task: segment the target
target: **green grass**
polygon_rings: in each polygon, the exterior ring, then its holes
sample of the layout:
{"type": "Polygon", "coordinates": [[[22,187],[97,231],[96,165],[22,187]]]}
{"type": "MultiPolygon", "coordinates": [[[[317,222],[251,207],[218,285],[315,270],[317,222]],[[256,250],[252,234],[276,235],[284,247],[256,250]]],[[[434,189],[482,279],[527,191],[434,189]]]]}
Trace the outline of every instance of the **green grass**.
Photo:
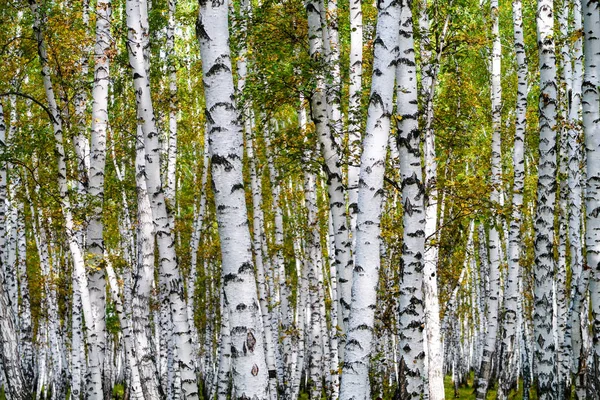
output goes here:
{"type": "MultiPolygon", "coordinates": [[[[455,397],[453,384],[452,381],[451,376],[446,376],[444,381],[445,391],[445,399],[475,399],[476,397],[473,385],[473,373],[471,373],[467,380],[468,386],[461,386],[459,387],[457,396],[455,397]]],[[[519,380],[519,386],[517,390],[510,393],[508,397],[509,400],[522,400],[522,380],[519,380]]],[[[495,400],[497,397],[497,389],[495,385],[489,389],[487,396],[487,400],[495,400]]],[[[534,392],[530,390],[530,400],[536,400],[537,398],[534,392]]]]}

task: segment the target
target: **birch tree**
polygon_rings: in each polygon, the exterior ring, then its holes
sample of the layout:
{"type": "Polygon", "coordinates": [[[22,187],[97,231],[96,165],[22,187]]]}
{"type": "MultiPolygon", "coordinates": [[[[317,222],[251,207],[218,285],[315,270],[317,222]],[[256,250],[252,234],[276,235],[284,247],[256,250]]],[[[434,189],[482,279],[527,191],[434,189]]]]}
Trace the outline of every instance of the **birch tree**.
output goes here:
{"type": "MultiPolygon", "coordinates": [[[[512,189],[512,204],[508,240],[508,268],[504,298],[504,305],[503,334],[501,352],[501,359],[511,359],[517,344],[517,322],[519,293],[518,288],[520,268],[521,246],[521,228],[524,180],[525,176],[524,163],[524,144],[526,124],[527,99],[528,89],[522,16],[522,4],[520,0],[515,0],[512,5],[514,37],[514,47],[516,55],[518,80],[515,125],[515,134],[513,152],[513,169],[514,175],[512,189]]],[[[506,398],[512,385],[511,369],[516,366],[512,363],[501,367],[500,390],[500,397],[506,398]]]]}
{"type": "Polygon", "coordinates": [[[374,51],[373,76],[365,137],[362,144],[361,169],[359,181],[358,211],[356,234],[355,262],[352,283],[352,297],[343,371],[341,382],[340,399],[345,400],[370,398],[368,372],[371,354],[373,348],[374,314],[376,308],[380,261],[380,228],[381,206],[383,195],[383,176],[393,103],[393,93],[398,53],[397,45],[400,16],[400,8],[398,3],[384,1],[379,3],[376,37],[374,51]]]}
{"type": "MultiPolygon", "coordinates": [[[[499,322],[498,317],[500,290],[500,251],[501,244],[498,229],[500,222],[494,217],[491,222],[489,234],[489,256],[490,260],[489,281],[489,293],[487,313],[487,329],[483,351],[479,378],[477,388],[477,399],[486,399],[492,366],[492,359],[495,349],[499,322]]],[[[493,39],[491,61],[491,75],[492,139],[491,182],[492,187],[491,200],[492,206],[500,206],[500,188],[502,175],[501,164],[501,80],[501,46],[499,32],[499,6],[497,1],[491,0],[490,6],[492,25],[492,35],[493,39]]]]}
{"type": "Polygon", "coordinates": [[[111,25],[111,1],[102,1],[97,2],[96,11],[97,15],[96,24],[96,42],[94,46],[94,83],[92,91],[92,118],[88,188],[88,193],[95,200],[87,228],[86,241],[86,259],[91,270],[89,280],[92,309],[94,316],[94,328],[95,344],[90,350],[90,359],[92,363],[97,362],[100,369],[104,363],[104,357],[106,340],[105,315],[106,301],[105,297],[106,287],[102,260],[104,253],[103,226],[102,215],[104,195],[104,173],[106,156],[108,112],[109,81],[110,77],[109,70],[110,59],[109,52],[112,41],[110,29],[111,25]]]}
{"type": "Polygon", "coordinates": [[[600,175],[600,167],[596,153],[600,147],[600,89],[600,75],[598,71],[600,62],[600,5],[598,1],[583,1],[582,6],[584,41],[585,69],[582,86],[582,115],[584,131],[587,161],[586,166],[587,179],[585,197],[586,219],[586,230],[585,239],[587,263],[591,269],[590,284],[590,305],[593,318],[594,342],[591,351],[593,355],[593,362],[590,379],[598,381],[600,367],[598,360],[600,353],[600,347],[598,340],[600,313],[600,279],[598,271],[600,263],[600,241],[598,236],[600,232],[600,205],[598,201],[598,195],[600,175]]]}
{"type": "Polygon", "coordinates": [[[556,118],[557,96],[555,52],[553,33],[553,3],[546,0],[539,0],[537,4],[537,35],[540,71],[539,128],[540,134],[537,197],[537,205],[535,221],[535,241],[534,254],[535,260],[534,281],[534,313],[533,318],[535,342],[535,368],[539,398],[543,400],[556,398],[555,344],[553,335],[552,294],[552,278],[554,267],[553,245],[554,237],[553,226],[556,195],[556,118]]]}
{"type": "Polygon", "coordinates": [[[196,30],[200,46],[205,89],[205,113],[208,124],[212,173],[221,245],[224,300],[229,315],[233,388],[237,397],[263,399],[268,398],[268,373],[265,361],[265,345],[260,329],[260,310],[256,292],[255,268],[252,258],[252,248],[247,216],[242,173],[242,162],[243,138],[237,110],[234,101],[234,89],[229,44],[228,21],[228,9],[226,1],[213,3],[201,1],[196,30]]]}
{"type": "Polygon", "coordinates": [[[424,189],[420,147],[421,133],[419,126],[418,96],[412,20],[412,1],[401,1],[400,8],[399,55],[396,68],[397,80],[396,86],[397,110],[397,139],[399,151],[403,209],[403,237],[399,305],[399,341],[398,346],[401,350],[400,356],[400,383],[401,397],[407,399],[420,399],[424,389],[424,359],[423,336],[424,332],[423,281],[423,255],[425,251],[425,228],[424,189]]]}

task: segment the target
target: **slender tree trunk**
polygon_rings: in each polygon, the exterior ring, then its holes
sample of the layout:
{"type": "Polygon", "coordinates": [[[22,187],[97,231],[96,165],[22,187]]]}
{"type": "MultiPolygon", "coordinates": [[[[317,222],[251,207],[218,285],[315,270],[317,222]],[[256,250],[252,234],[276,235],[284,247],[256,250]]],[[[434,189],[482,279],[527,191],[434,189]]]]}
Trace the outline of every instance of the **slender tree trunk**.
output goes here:
{"type": "Polygon", "coordinates": [[[437,186],[437,167],[434,132],[432,127],[434,114],[433,103],[438,69],[448,27],[449,15],[445,20],[438,46],[436,61],[432,60],[429,32],[429,20],[427,12],[427,0],[421,0],[420,20],[421,46],[422,91],[424,99],[424,121],[425,194],[426,220],[425,235],[427,242],[424,258],[424,283],[426,344],[427,354],[426,362],[427,368],[427,387],[425,393],[426,398],[433,400],[444,400],[443,373],[442,369],[443,361],[443,355],[441,345],[441,340],[439,314],[440,314],[437,284],[437,273],[438,251],[435,241],[437,228],[438,201],[437,186]]]}
{"type": "Polygon", "coordinates": [[[222,267],[224,299],[229,316],[231,339],[233,382],[235,396],[262,399],[268,398],[268,373],[265,361],[265,349],[261,331],[260,310],[256,291],[255,268],[252,258],[252,245],[248,227],[242,171],[242,152],[243,138],[237,110],[234,101],[234,90],[230,56],[228,24],[228,8],[226,3],[214,3],[201,1],[197,27],[197,32],[200,45],[205,89],[206,117],[208,122],[212,169],[219,235],[221,239],[222,267]]]}
{"type": "MultiPolygon", "coordinates": [[[[527,82],[527,66],[525,56],[525,51],[522,16],[522,5],[521,0],[513,0],[513,13],[514,44],[517,61],[517,72],[518,78],[514,144],[513,151],[513,165],[514,177],[512,189],[512,198],[511,217],[508,238],[508,269],[504,299],[504,313],[502,347],[499,359],[512,360],[517,344],[517,323],[519,292],[518,288],[520,268],[521,246],[522,239],[520,233],[522,218],[523,191],[525,174],[524,165],[524,144],[526,124],[527,97],[528,93],[527,82]]],[[[508,397],[509,392],[514,383],[512,379],[512,370],[517,367],[512,361],[501,366],[501,372],[499,388],[499,396],[504,399],[508,397]]]]}
{"type": "Polygon", "coordinates": [[[356,232],[355,262],[352,285],[352,299],[340,395],[341,400],[355,399],[360,400],[370,398],[368,372],[373,344],[374,323],[380,262],[380,227],[381,207],[383,196],[383,179],[393,103],[394,85],[398,52],[396,47],[400,18],[400,6],[393,2],[384,1],[379,3],[376,38],[374,45],[373,75],[366,130],[361,161],[360,184],[358,196],[358,214],[356,232]]]}
{"type": "MultiPolygon", "coordinates": [[[[582,348],[581,337],[581,312],[587,287],[587,279],[588,273],[583,274],[583,251],[581,238],[582,198],[581,175],[580,167],[582,159],[580,148],[582,130],[580,113],[582,102],[583,56],[583,39],[579,34],[573,46],[573,53],[572,57],[574,61],[570,96],[571,102],[569,111],[568,159],[569,213],[568,217],[569,229],[569,238],[572,274],[570,291],[569,318],[565,332],[565,340],[567,345],[571,347],[571,372],[579,375],[583,373],[580,356],[582,348]]],[[[582,32],[582,13],[580,0],[573,0],[573,32],[582,32]]],[[[580,380],[576,379],[576,386],[579,387],[580,380]]]]}
{"type": "Polygon", "coordinates": [[[399,53],[396,70],[397,76],[397,138],[399,153],[403,208],[403,237],[399,305],[399,324],[400,372],[404,375],[400,377],[401,399],[420,399],[424,389],[423,337],[424,332],[423,281],[423,255],[425,251],[425,219],[423,175],[421,163],[419,119],[417,81],[414,47],[412,13],[412,0],[401,1],[399,53]]]}
{"type": "Polygon", "coordinates": [[[591,268],[590,287],[590,304],[593,322],[593,344],[591,349],[593,362],[590,378],[594,383],[600,381],[600,240],[598,236],[600,232],[600,161],[596,152],[600,150],[600,30],[600,4],[598,0],[582,0],[584,41],[585,69],[582,88],[583,122],[587,162],[587,182],[585,195],[586,213],[586,229],[585,242],[587,253],[587,265],[591,268]]]}
{"type": "MultiPolygon", "coordinates": [[[[345,211],[345,191],[342,179],[341,165],[334,138],[329,127],[327,109],[325,80],[322,72],[317,72],[316,81],[316,89],[311,97],[311,103],[312,119],[315,125],[325,163],[324,167],[327,178],[330,210],[333,217],[335,238],[336,242],[335,261],[338,271],[338,282],[340,286],[338,293],[339,300],[343,315],[343,319],[347,320],[350,302],[351,275],[352,271],[351,246],[345,211]]],[[[309,44],[309,51],[311,58],[317,62],[321,61],[323,51],[322,27],[320,9],[320,2],[313,0],[307,0],[305,4],[308,20],[309,44]]]]}
{"type": "Polygon", "coordinates": [[[86,243],[86,259],[91,271],[88,279],[89,283],[90,299],[94,316],[94,328],[95,344],[89,348],[90,356],[90,369],[95,368],[94,363],[98,363],[98,368],[103,369],[106,340],[105,316],[106,300],[105,272],[102,264],[104,253],[103,226],[102,216],[104,195],[104,175],[106,155],[108,117],[109,75],[110,51],[112,40],[110,29],[111,25],[111,0],[99,0],[96,7],[96,40],[94,48],[94,83],[92,91],[92,120],[88,187],[88,193],[94,200],[91,214],[87,228],[86,243]]]}
{"type": "MultiPolygon", "coordinates": [[[[2,251],[2,268],[0,268],[0,369],[2,370],[4,379],[2,382],[5,394],[9,397],[17,400],[26,399],[28,395],[26,385],[21,367],[20,358],[18,352],[17,330],[15,324],[15,316],[12,311],[8,294],[6,288],[7,284],[5,274],[6,267],[4,255],[6,238],[6,228],[5,203],[7,195],[6,190],[6,170],[5,163],[2,162],[0,168],[0,237],[1,242],[0,251],[2,251]]],[[[2,104],[0,104],[0,140],[1,152],[4,154],[6,133],[6,126],[2,104]]]]}
{"type": "Polygon", "coordinates": [[[556,73],[553,32],[553,3],[549,0],[538,0],[537,15],[538,46],[540,71],[539,128],[540,132],[537,207],[534,227],[535,231],[534,307],[535,369],[539,399],[544,400],[557,399],[557,382],[555,366],[556,349],[553,335],[552,288],[554,265],[553,247],[554,237],[553,227],[556,196],[556,116],[557,96],[556,73]]]}
{"type": "MultiPolygon", "coordinates": [[[[498,313],[500,293],[500,277],[501,245],[499,231],[500,221],[493,217],[489,233],[489,250],[490,264],[489,274],[490,294],[488,298],[487,321],[487,328],[477,387],[477,400],[484,400],[487,394],[492,370],[492,362],[495,351],[498,329],[498,313]]],[[[492,135],[491,179],[492,191],[490,199],[493,207],[500,207],[501,194],[500,192],[502,176],[501,161],[501,49],[499,30],[499,6],[497,0],[491,0],[490,5],[493,43],[491,61],[491,77],[492,135]]]]}

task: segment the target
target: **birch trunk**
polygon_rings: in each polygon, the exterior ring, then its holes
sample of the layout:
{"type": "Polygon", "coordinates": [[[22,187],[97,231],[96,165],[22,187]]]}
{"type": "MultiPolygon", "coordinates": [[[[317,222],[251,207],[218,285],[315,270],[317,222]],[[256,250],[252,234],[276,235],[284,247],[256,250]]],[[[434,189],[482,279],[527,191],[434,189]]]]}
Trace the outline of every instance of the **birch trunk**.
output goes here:
{"type": "MultiPolygon", "coordinates": [[[[487,328],[477,388],[477,400],[484,400],[487,394],[489,382],[491,378],[492,361],[495,350],[498,328],[498,312],[500,292],[500,261],[501,257],[500,250],[501,245],[498,227],[502,223],[493,217],[489,233],[489,251],[490,263],[489,276],[490,294],[488,298],[487,321],[487,328]]],[[[502,175],[501,162],[501,49],[499,30],[499,5],[497,0],[492,0],[490,4],[493,44],[492,48],[491,73],[492,141],[491,179],[492,191],[490,199],[493,207],[500,207],[501,195],[500,191],[502,175]]]]}
{"type": "Polygon", "coordinates": [[[590,378],[597,382],[600,378],[600,305],[600,160],[596,154],[600,149],[600,30],[600,3],[596,0],[584,1],[582,5],[584,40],[585,68],[582,89],[583,124],[585,140],[587,163],[586,167],[587,177],[585,197],[586,219],[586,227],[585,242],[587,253],[587,264],[591,268],[590,285],[590,304],[593,320],[593,337],[592,354],[593,364],[590,378]]]}
{"type": "MultiPolygon", "coordinates": [[[[581,310],[587,287],[587,280],[584,281],[583,272],[583,252],[581,238],[582,199],[581,172],[580,168],[582,157],[579,145],[581,141],[581,118],[580,113],[582,102],[583,58],[583,38],[579,35],[573,46],[573,70],[571,88],[571,102],[569,112],[568,159],[569,215],[568,215],[572,278],[571,279],[569,310],[570,314],[565,333],[565,340],[571,347],[572,358],[571,363],[571,373],[583,373],[580,357],[582,345],[581,340],[581,310]]],[[[582,32],[582,12],[580,0],[573,0],[573,31],[582,32]]]]}
{"type": "Polygon", "coordinates": [[[363,42],[362,4],[360,0],[350,0],[350,27],[349,82],[348,131],[349,154],[348,167],[348,198],[350,217],[350,228],[353,242],[355,242],[356,230],[358,187],[358,182],[360,170],[361,138],[361,128],[362,72],[363,42]]]}
{"type": "Polygon", "coordinates": [[[355,399],[362,400],[370,397],[368,375],[371,354],[373,347],[374,320],[376,308],[380,261],[380,227],[381,207],[383,196],[383,179],[393,103],[394,85],[398,52],[397,46],[400,17],[400,6],[393,2],[384,1],[379,4],[376,38],[374,45],[373,75],[361,164],[358,199],[358,213],[356,233],[355,263],[352,284],[352,298],[343,370],[341,384],[340,399],[345,400],[355,399]]]}
{"type": "Polygon", "coordinates": [[[221,244],[224,299],[229,316],[231,339],[233,389],[237,397],[264,399],[268,398],[268,378],[264,343],[261,332],[260,310],[256,291],[255,268],[252,258],[252,246],[248,224],[242,173],[243,139],[238,113],[234,101],[234,89],[229,45],[228,18],[227,2],[212,2],[201,1],[197,27],[197,33],[200,46],[205,89],[206,117],[208,123],[211,160],[218,228],[221,244]]]}
{"type": "MultiPolygon", "coordinates": [[[[3,161],[0,168],[0,239],[2,243],[0,250],[3,251],[2,258],[2,268],[0,268],[0,369],[2,370],[4,379],[2,383],[6,395],[17,400],[26,399],[28,395],[20,363],[20,358],[18,354],[17,342],[17,330],[15,324],[15,316],[12,311],[6,287],[4,252],[6,219],[4,210],[6,198],[6,169],[3,161]]],[[[0,140],[2,148],[0,151],[3,153],[5,148],[6,128],[3,109],[0,103],[0,140]]]]}
{"type": "MultiPolygon", "coordinates": [[[[513,164],[514,178],[512,188],[512,198],[511,217],[508,238],[508,269],[504,299],[504,315],[502,344],[500,356],[502,360],[511,357],[517,345],[517,323],[519,292],[518,288],[519,282],[521,247],[522,238],[520,232],[522,219],[523,192],[525,175],[524,164],[524,144],[526,124],[527,96],[528,92],[527,81],[527,66],[525,56],[525,51],[522,16],[522,5],[521,0],[514,0],[512,4],[513,12],[514,45],[517,62],[517,72],[518,78],[514,144],[513,151],[513,164]]],[[[511,369],[516,367],[513,363],[502,365],[499,388],[499,396],[506,399],[510,390],[514,383],[511,378],[511,369]]]]}
{"type": "MultiPolygon", "coordinates": [[[[151,206],[146,187],[145,176],[146,172],[145,165],[145,153],[143,141],[143,133],[140,126],[137,127],[135,167],[136,171],[135,175],[137,194],[137,223],[136,230],[137,234],[136,243],[137,256],[136,261],[136,272],[134,278],[134,286],[132,292],[132,327],[135,338],[135,354],[138,358],[142,386],[145,398],[155,398],[162,394],[158,379],[158,356],[152,347],[152,332],[150,316],[150,310],[151,292],[153,287],[155,258],[154,254],[155,242],[151,206]]],[[[158,320],[153,322],[158,326],[158,320]]]]}
{"type": "Polygon", "coordinates": [[[440,313],[437,284],[437,273],[438,249],[435,243],[437,227],[438,202],[437,187],[437,167],[434,132],[432,127],[434,114],[433,102],[437,77],[437,72],[447,31],[449,15],[444,23],[437,51],[437,61],[432,60],[431,47],[429,35],[429,18],[427,12],[427,0],[421,0],[420,14],[421,52],[422,87],[425,120],[424,129],[425,189],[426,225],[425,229],[426,249],[424,256],[424,284],[426,345],[427,353],[426,361],[427,369],[427,381],[426,397],[431,400],[444,400],[443,371],[442,373],[443,357],[441,345],[440,322],[439,318],[440,313]]]}
{"type": "Polygon", "coordinates": [[[403,236],[399,304],[399,329],[400,385],[402,399],[420,399],[424,389],[423,379],[425,374],[423,361],[424,353],[423,343],[424,313],[422,288],[423,284],[423,255],[425,251],[425,220],[423,176],[421,164],[420,139],[417,82],[414,47],[412,13],[412,1],[400,1],[400,20],[399,55],[396,68],[397,78],[397,138],[399,153],[403,208],[403,236]]]}
{"type": "Polygon", "coordinates": [[[102,211],[104,196],[104,176],[106,153],[108,119],[109,71],[110,59],[109,52],[112,41],[110,29],[111,25],[111,0],[99,0],[96,7],[96,40],[94,48],[94,83],[92,91],[92,115],[91,138],[88,184],[88,193],[93,200],[93,205],[87,228],[86,243],[86,260],[91,271],[88,279],[90,296],[94,318],[94,332],[95,340],[94,345],[89,347],[91,368],[96,368],[94,363],[98,362],[98,368],[103,369],[106,340],[106,324],[105,320],[106,296],[106,284],[102,262],[104,249],[102,211]]]}
{"type": "MultiPolygon", "coordinates": [[[[324,168],[327,178],[330,210],[333,216],[336,245],[335,260],[338,272],[338,280],[340,287],[338,293],[340,305],[342,309],[343,320],[347,321],[350,303],[351,275],[352,261],[350,251],[351,244],[346,220],[344,192],[342,177],[341,165],[337,151],[335,141],[328,123],[325,80],[323,74],[318,72],[316,78],[316,89],[311,98],[312,119],[315,124],[317,136],[321,146],[321,151],[325,160],[324,168]]],[[[319,2],[314,0],[306,0],[305,5],[308,19],[309,53],[312,59],[319,62],[322,56],[323,50],[322,28],[319,2]]]]}
{"type": "Polygon", "coordinates": [[[555,365],[556,352],[553,331],[552,301],[553,297],[552,288],[554,265],[553,249],[554,236],[553,227],[556,196],[556,116],[557,96],[556,73],[553,32],[553,3],[548,0],[538,0],[537,15],[538,46],[540,71],[539,128],[540,132],[537,207],[535,221],[535,238],[534,255],[535,259],[534,280],[534,314],[533,318],[535,342],[535,374],[537,379],[538,395],[541,400],[557,399],[557,383],[555,365]]]}

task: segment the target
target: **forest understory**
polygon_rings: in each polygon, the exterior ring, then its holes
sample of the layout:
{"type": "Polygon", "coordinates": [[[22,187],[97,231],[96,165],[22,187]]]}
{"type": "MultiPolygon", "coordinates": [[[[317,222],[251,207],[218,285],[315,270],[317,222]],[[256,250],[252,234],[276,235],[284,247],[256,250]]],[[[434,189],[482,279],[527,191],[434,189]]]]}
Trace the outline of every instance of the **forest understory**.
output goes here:
{"type": "Polygon", "coordinates": [[[0,0],[0,400],[52,399],[293,400],[600,399],[600,0],[0,0]]]}

